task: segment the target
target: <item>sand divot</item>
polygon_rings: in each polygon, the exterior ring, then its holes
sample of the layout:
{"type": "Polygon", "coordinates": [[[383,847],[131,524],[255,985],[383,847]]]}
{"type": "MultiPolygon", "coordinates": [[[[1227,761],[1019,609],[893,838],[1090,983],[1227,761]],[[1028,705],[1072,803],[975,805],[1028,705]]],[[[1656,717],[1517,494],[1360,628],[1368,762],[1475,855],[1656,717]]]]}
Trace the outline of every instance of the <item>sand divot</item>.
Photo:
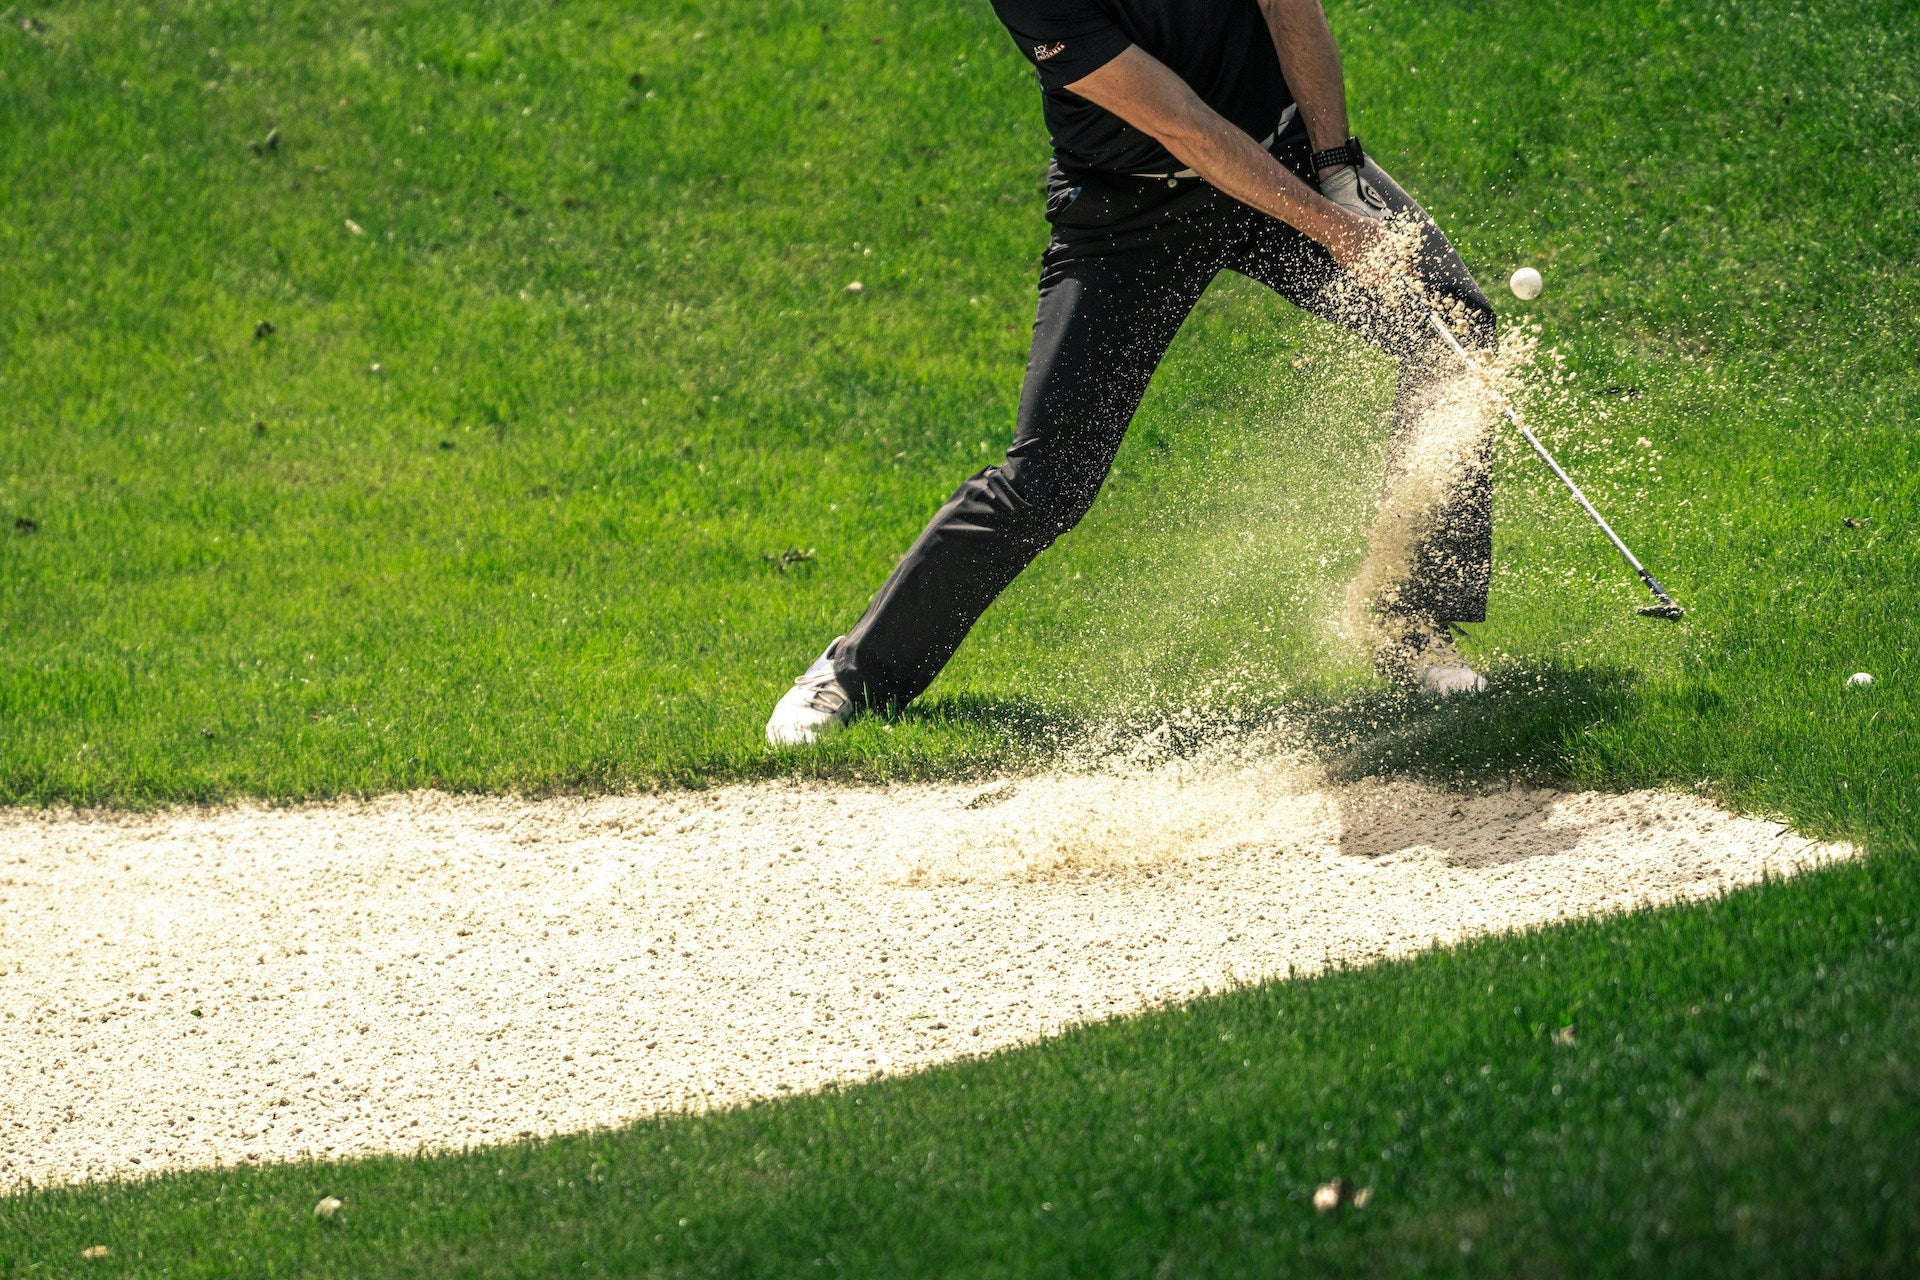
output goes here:
{"type": "Polygon", "coordinates": [[[176,811],[142,817],[0,812],[0,1189],[227,1163],[449,1147],[608,1125],[662,1111],[718,1106],[952,1060],[1247,979],[1411,952],[1447,940],[1653,901],[1697,897],[1852,855],[1684,796],[1571,794],[1520,789],[1467,798],[1401,782],[1333,786],[1295,758],[1237,756],[1045,775],[992,784],[843,788],[766,784],[660,796],[529,801],[419,793],[345,805],[176,811]]]}

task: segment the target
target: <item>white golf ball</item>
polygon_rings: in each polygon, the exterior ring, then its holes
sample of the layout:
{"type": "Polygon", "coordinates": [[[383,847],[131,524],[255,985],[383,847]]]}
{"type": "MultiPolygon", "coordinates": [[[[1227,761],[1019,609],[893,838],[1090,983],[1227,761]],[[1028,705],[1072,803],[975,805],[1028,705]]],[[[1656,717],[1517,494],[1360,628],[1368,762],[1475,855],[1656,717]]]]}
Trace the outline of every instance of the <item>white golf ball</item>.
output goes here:
{"type": "Polygon", "coordinates": [[[1510,278],[1509,285],[1513,295],[1522,300],[1533,300],[1539,296],[1543,287],[1543,281],[1539,272],[1533,267],[1521,267],[1514,272],[1510,278]]]}
{"type": "Polygon", "coordinates": [[[1875,678],[1868,672],[1857,672],[1850,676],[1847,682],[1850,686],[1865,687],[1873,684],[1875,678]]]}

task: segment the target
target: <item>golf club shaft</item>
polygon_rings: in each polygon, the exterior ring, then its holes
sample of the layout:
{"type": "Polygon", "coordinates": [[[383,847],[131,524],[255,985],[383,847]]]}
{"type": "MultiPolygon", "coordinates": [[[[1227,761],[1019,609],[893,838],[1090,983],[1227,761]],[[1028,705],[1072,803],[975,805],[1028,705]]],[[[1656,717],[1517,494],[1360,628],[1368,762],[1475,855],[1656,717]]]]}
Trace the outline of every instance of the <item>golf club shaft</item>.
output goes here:
{"type": "Polygon", "coordinates": [[[1545,463],[1597,525],[1660,603],[1671,610],[1679,608],[1655,577],[1648,571],[1541,442],[1523,422],[1508,397],[1488,381],[1476,362],[1470,357],[1437,313],[1429,308],[1427,316],[1433,328],[1492,396],[1504,416],[1521,434],[1539,457],[1545,463]]]}

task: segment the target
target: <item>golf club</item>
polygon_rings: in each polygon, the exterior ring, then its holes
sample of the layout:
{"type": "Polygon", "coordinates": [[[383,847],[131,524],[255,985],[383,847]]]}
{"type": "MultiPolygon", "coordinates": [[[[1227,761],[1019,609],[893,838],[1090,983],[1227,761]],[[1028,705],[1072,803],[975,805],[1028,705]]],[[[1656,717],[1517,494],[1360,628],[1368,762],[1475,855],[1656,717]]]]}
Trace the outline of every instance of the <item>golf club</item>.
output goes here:
{"type": "Polygon", "coordinates": [[[1488,380],[1478,364],[1468,354],[1435,310],[1423,306],[1404,277],[1397,282],[1416,307],[1422,307],[1433,328],[1491,396],[1507,420],[1518,430],[1542,461],[1547,465],[1606,536],[1655,597],[1657,603],[1641,607],[1636,611],[1642,616],[1679,620],[1685,612],[1638,559],[1542,443],[1525,424],[1509,398],[1488,380]]]}

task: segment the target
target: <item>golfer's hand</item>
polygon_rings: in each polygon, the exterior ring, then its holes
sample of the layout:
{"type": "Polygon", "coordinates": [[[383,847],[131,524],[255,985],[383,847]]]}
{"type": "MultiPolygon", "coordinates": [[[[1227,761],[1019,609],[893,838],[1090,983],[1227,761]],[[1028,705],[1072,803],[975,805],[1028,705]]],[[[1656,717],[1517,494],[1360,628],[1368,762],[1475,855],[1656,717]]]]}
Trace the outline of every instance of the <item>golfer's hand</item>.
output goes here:
{"type": "Polygon", "coordinates": [[[1320,172],[1318,180],[1320,195],[1353,214],[1372,219],[1384,218],[1388,212],[1387,204],[1376,188],[1364,179],[1358,169],[1349,164],[1320,172]]]}
{"type": "Polygon", "coordinates": [[[1336,205],[1331,205],[1333,212],[1328,215],[1326,231],[1321,241],[1339,265],[1364,286],[1379,291],[1388,289],[1397,273],[1395,269],[1397,242],[1387,224],[1375,218],[1363,216],[1336,205]]]}

